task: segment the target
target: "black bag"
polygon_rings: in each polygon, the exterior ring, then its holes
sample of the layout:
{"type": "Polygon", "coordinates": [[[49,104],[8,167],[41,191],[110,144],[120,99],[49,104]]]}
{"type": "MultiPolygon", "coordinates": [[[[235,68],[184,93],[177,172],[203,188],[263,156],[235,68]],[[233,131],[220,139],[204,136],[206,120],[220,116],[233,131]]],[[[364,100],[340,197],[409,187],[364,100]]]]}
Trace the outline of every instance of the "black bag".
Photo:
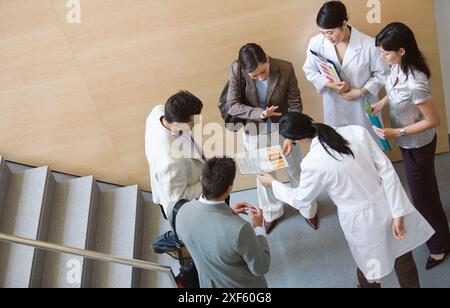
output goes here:
{"type": "Polygon", "coordinates": [[[160,254],[165,253],[178,260],[180,265],[180,273],[176,278],[177,285],[181,288],[200,288],[198,273],[194,263],[189,254],[184,244],[180,241],[176,232],[176,217],[181,207],[189,201],[187,200],[181,200],[175,204],[175,205],[171,212],[169,212],[168,218],[173,230],[165,233],[157,238],[153,244],[153,251],[160,254]]]}
{"type": "MultiPolygon", "coordinates": [[[[229,89],[229,80],[225,86],[221,94],[218,105],[221,115],[225,123],[226,128],[231,131],[236,132],[245,126],[247,122],[247,120],[237,117],[233,116],[228,113],[227,97],[229,89]]],[[[244,77],[243,79],[240,63],[238,67],[239,77],[240,91],[240,95],[242,102],[240,103],[247,105],[245,93],[246,89],[246,82],[244,77]]]]}
{"type": "Polygon", "coordinates": [[[198,272],[194,263],[192,260],[190,260],[184,264],[185,265],[180,267],[180,273],[175,279],[179,288],[196,289],[200,288],[199,278],[198,276],[198,272]]]}

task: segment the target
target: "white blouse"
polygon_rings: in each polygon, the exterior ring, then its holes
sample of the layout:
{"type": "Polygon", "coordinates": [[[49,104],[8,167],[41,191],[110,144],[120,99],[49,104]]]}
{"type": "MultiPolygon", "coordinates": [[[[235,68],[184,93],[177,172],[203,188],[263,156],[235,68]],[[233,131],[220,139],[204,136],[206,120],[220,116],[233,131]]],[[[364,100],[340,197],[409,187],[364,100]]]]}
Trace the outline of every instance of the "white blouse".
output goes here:
{"type": "MultiPolygon", "coordinates": [[[[407,76],[403,71],[399,70],[399,65],[393,65],[391,69],[391,74],[388,78],[386,85],[386,90],[388,94],[392,122],[393,128],[402,128],[410,126],[425,119],[423,115],[417,106],[432,99],[431,93],[431,89],[428,77],[422,72],[416,70],[410,71],[407,76]]],[[[401,148],[410,149],[420,148],[432,142],[436,135],[436,129],[431,129],[424,132],[397,138],[397,143],[401,148]]]]}

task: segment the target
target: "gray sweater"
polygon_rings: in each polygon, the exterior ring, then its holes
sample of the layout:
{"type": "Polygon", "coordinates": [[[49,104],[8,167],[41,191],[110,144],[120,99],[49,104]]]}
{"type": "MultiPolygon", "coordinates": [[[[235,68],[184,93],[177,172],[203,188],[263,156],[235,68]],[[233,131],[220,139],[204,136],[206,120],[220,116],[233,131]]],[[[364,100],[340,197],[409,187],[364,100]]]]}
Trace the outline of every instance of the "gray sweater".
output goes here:
{"type": "Polygon", "coordinates": [[[199,272],[200,284],[202,288],[267,288],[267,283],[264,276],[268,271],[270,264],[270,253],[267,240],[264,235],[257,236],[251,224],[234,213],[225,203],[218,205],[205,204],[195,200],[184,205],[178,213],[176,223],[177,233],[189,251],[199,272]]]}

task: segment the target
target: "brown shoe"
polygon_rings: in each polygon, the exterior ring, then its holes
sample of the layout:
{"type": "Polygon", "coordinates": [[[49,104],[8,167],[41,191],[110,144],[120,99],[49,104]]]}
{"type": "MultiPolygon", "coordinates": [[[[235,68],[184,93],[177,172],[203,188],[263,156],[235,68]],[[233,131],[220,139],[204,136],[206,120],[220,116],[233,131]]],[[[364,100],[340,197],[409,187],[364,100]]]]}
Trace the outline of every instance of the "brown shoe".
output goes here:
{"type": "Polygon", "coordinates": [[[315,217],[311,219],[307,219],[305,218],[306,221],[314,230],[318,230],[319,228],[319,219],[317,214],[315,217]]]}
{"type": "Polygon", "coordinates": [[[275,226],[277,222],[277,220],[273,220],[275,221],[269,223],[264,220],[264,226],[266,233],[267,234],[268,234],[272,231],[275,226]]]}

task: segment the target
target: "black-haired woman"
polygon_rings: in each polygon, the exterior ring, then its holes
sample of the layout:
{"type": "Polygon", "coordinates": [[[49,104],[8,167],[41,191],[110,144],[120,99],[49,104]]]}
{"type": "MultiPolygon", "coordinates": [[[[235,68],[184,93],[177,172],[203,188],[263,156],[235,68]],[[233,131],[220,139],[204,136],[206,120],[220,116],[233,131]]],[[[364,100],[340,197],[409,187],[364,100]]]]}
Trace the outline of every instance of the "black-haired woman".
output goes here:
{"type": "Polygon", "coordinates": [[[391,74],[387,80],[386,89],[388,95],[374,106],[375,112],[381,111],[385,106],[389,105],[394,128],[378,129],[373,128],[380,137],[390,139],[395,138],[402,152],[406,172],[414,206],[428,221],[437,233],[427,243],[431,255],[427,262],[426,269],[432,269],[444,261],[450,248],[450,236],[448,220],[442,205],[440,194],[435,172],[435,155],[437,144],[437,137],[435,128],[440,125],[440,118],[436,107],[432,100],[430,82],[431,72],[419,48],[413,31],[403,23],[392,23],[385,27],[377,37],[376,44],[380,46],[383,58],[391,65],[391,74]]]}
{"type": "Polygon", "coordinates": [[[434,231],[428,223],[412,205],[391,162],[378,146],[367,130],[360,126],[351,126],[334,129],[327,125],[314,123],[310,117],[303,114],[289,113],[280,121],[281,133],[284,137],[306,145],[310,145],[310,151],[301,164],[302,171],[299,188],[293,189],[275,180],[269,174],[263,173],[258,177],[263,186],[272,187],[276,198],[296,208],[301,208],[314,200],[323,191],[327,191],[337,207],[340,223],[358,267],[358,277],[361,287],[380,287],[379,280],[388,275],[395,269],[401,286],[407,288],[420,287],[418,273],[411,251],[423,244],[433,235],[434,231]]]}
{"type": "Polygon", "coordinates": [[[347,9],[341,1],[331,1],[324,4],[317,15],[317,24],[321,33],[310,40],[307,52],[307,58],[303,68],[307,78],[323,97],[324,118],[326,124],[336,128],[351,125],[360,125],[368,129],[377,142],[378,138],[373,132],[365,111],[365,102],[366,98],[371,103],[377,102],[379,93],[384,86],[389,72],[389,68],[380,57],[380,50],[375,46],[375,39],[361,32],[350,24],[347,9]],[[341,81],[324,74],[317,59],[313,52],[333,62],[339,72],[341,81]]]}

